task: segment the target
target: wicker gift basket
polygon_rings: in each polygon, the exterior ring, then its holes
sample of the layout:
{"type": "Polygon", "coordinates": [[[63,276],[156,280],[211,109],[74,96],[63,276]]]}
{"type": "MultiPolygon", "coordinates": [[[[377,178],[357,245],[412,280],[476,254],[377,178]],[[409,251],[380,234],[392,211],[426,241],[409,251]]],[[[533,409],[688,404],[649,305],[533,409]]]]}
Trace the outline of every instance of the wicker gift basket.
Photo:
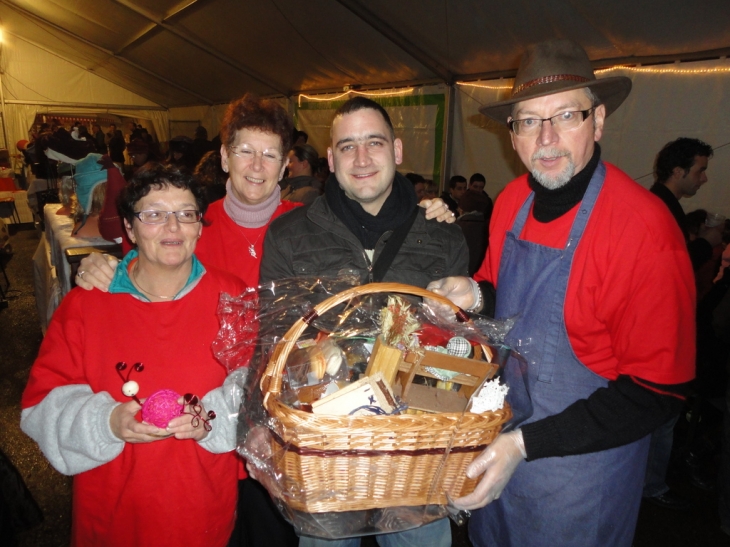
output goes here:
{"type": "Polygon", "coordinates": [[[274,424],[270,438],[273,470],[285,485],[278,493],[289,508],[307,513],[350,511],[405,506],[446,505],[448,496],[455,498],[471,492],[478,480],[466,478],[465,470],[477,455],[492,441],[512,415],[508,404],[501,410],[479,414],[460,412],[359,416],[335,416],[315,414],[290,407],[280,400],[284,370],[289,356],[299,338],[313,320],[330,309],[364,295],[379,293],[397,293],[427,298],[446,304],[456,313],[459,320],[468,320],[466,314],[448,300],[424,289],[396,283],[375,283],[346,290],[316,305],[310,313],[296,321],[275,348],[261,381],[264,406],[274,424]]]}

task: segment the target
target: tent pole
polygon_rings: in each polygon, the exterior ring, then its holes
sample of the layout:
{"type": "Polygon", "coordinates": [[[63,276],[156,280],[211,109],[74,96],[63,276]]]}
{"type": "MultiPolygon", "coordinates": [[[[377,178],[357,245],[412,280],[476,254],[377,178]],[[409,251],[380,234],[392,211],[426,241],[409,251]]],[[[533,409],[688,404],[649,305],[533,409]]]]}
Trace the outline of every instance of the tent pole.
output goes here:
{"type": "Polygon", "coordinates": [[[137,110],[160,111],[167,111],[168,109],[162,106],[127,105],[115,104],[89,103],[70,103],[51,101],[17,100],[12,99],[4,102],[7,104],[32,105],[53,108],[78,108],[98,110],[137,110]]]}
{"type": "Polygon", "coordinates": [[[444,145],[442,150],[441,165],[441,179],[439,182],[439,192],[443,192],[446,188],[447,177],[451,170],[451,152],[453,144],[453,132],[454,100],[455,92],[454,83],[447,86],[444,128],[444,145]]]}
{"type": "Polygon", "coordinates": [[[7,139],[6,122],[6,111],[5,106],[4,93],[2,81],[2,75],[4,71],[2,67],[2,62],[3,44],[0,39],[0,103],[2,111],[2,121],[3,139],[6,149],[10,151],[9,144],[7,139]]]}

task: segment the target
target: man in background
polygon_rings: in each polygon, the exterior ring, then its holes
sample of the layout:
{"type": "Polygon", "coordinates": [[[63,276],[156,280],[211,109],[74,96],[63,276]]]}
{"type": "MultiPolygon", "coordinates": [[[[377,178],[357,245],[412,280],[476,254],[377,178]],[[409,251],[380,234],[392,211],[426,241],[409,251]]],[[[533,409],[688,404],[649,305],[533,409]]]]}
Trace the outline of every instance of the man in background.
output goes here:
{"type": "Polygon", "coordinates": [[[448,190],[443,192],[441,198],[448,206],[451,211],[457,216],[461,213],[458,208],[458,203],[464,193],[467,189],[467,183],[466,178],[460,175],[455,175],[450,178],[448,190]]]}

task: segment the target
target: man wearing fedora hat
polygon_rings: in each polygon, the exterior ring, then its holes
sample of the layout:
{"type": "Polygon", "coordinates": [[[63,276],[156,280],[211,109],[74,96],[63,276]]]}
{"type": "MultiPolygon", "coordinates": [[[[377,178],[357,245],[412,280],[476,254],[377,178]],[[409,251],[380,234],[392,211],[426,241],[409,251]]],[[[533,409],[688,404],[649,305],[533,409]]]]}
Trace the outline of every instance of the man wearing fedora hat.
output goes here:
{"type": "Polygon", "coordinates": [[[430,288],[469,310],[492,310],[497,319],[514,318],[515,323],[504,342],[526,357],[533,414],[516,430],[500,435],[465,471],[471,477],[482,476],[473,493],[454,501],[457,507],[475,511],[470,521],[470,536],[475,546],[630,546],[640,505],[650,432],[681,409],[687,384],[694,377],[694,290],[691,267],[680,229],[665,229],[673,223],[664,204],[614,166],[600,160],[599,144],[606,118],[619,107],[631,90],[631,81],[623,76],[596,80],[585,50],[568,40],[554,40],[529,47],[518,70],[511,98],[483,107],[480,112],[508,126],[514,148],[530,172],[507,185],[495,204],[486,259],[474,278],[453,277],[434,282],[430,288]]]}

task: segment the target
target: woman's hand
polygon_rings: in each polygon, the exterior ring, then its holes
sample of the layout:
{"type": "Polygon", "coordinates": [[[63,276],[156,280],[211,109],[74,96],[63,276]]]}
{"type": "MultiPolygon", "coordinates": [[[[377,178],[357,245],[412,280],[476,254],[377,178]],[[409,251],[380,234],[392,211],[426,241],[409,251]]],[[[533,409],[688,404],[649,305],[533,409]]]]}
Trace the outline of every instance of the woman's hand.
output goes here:
{"type": "Polygon", "coordinates": [[[75,279],[76,285],[86,290],[90,290],[96,288],[106,293],[114,277],[114,273],[119,262],[116,258],[110,255],[94,252],[81,260],[75,279]]]}
{"type": "Polygon", "coordinates": [[[181,397],[177,402],[184,405],[183,412],[186,414],[173,418],[164,430],[179,440],[192,439],[196,441],[200,441],[206,437],[209,432],[206,427],[206,420],[211,428],[214,424],[208,417],[207,412],[201,402],[194,404],[186,404],[184,397],[181,397]]]}
{"type": "Polygon", "coordinates": [[[141,407],[136,401],[130,401],[129,402],[120,404],[113,409],[110,419],[110,424],[113,434],[118,438],[128,443],[147,443],[157,441],[171,436],[171,433],[152,425],[140,422],[136,420],[135,416],[141,407]]]}
{"type": "Polygon", "coordinates": [[[456,218],[453,212],[451,212],[447,205],[439,198],[432,199],[434,200],[424,199],[418,205],[426,209],[426,219],[435,219],[439,222],[454,223],[456,218]]]}

